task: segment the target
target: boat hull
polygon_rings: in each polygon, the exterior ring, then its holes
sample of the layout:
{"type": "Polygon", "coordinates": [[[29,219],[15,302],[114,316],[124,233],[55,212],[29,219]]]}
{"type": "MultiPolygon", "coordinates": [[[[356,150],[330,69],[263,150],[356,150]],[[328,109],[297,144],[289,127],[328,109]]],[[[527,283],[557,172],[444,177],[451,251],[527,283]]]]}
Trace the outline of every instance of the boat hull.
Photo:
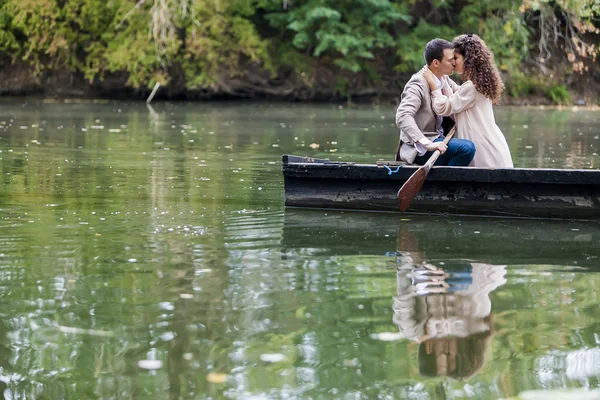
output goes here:
{"type": "MultiPolygon", "coordinates": [[[[600,170],[519,169],[489,169],[465,167],[432,167],[424,186],[411,204],[409,211],[415,213],[439,213],[509,217],[573,219],[600,219],[600,170]]],[[[283,156],[283,169],[286,206],[293,207],[328,208],[379,211],[399,211],[397,196],[398,189],[416,170],[418,166],[402,166],[394,173],[396,166],[386,168],[382,165],[370,164],[338,163],[302,157],[283,156]]]]}

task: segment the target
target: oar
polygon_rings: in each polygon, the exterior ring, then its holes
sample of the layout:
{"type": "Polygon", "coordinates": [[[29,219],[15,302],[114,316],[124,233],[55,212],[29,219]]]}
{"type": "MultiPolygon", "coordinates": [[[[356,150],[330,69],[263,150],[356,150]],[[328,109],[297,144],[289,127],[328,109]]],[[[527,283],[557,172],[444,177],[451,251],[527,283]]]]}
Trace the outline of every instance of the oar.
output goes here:
{"type": "MultiPolygon", "coordinates": [[[[403,185],[400,189],[397,194],[400,210],[401,212],[405,212],[410,205],[413,199],[418,193],[423,185],[426,178],[432,166],[440,155],[440,151],[436,150],[425,164],[418,169],[403,185]]],[[[456,129],[454,126],[446,136],[443,143],[447,144],[454,134],[456,129]]]]}

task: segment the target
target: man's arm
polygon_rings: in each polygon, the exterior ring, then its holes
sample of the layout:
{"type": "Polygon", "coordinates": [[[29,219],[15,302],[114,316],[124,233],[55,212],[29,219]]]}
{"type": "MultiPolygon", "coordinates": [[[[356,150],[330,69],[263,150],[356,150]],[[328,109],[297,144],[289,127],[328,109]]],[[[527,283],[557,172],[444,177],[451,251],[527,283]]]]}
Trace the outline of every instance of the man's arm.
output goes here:
{"type": "MultiPolygon", "coordinates": [[[[415,116],[423,101],[422,96],[423,90],[419,90],[419,83],[412,81],[406,85],[401,97],[401,101],[396,113],[396,124],[402,132],[408,135],[416,146],[419,154],[425,153],[423,149],[430,151],[439,150],[442,155],[448,147],[443,142],[431,142],[422,132],[417,125],[415,120],[415,116]]],[[[423,82],[425,86],[427,82],[423,82]]],[[[427,87],[425,90],[429,90],[427,87]]]]}
{"type": "Polygon", "coordinates": [[[422,91],[419,90],[418,83],[414,81],[407,82],[407,84],[402,94],[400,104],[396,112],[396,124],[400,129],[403,132],[411,138],[414,143],[426,137],[418,127],[415,120],[415,116],[422,103],[422,91]]]}

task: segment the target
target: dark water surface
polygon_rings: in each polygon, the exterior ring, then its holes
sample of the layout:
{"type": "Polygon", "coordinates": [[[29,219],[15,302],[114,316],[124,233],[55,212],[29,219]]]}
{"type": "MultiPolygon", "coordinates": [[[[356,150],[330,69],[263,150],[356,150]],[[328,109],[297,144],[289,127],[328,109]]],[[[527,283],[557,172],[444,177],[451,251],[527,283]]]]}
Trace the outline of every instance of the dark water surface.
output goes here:
{"type": "MultiPolygon", "coordinates": [[[[542,389],[572,389],[580,399],[600,389],[600,227],[597,223],[410,216],[395,214],[284,210],[280,157],[285,153],[365,162],[392,158],[397,142],[393,107],[349,109],[330,105],[208,104],[157,104],[152,111],[139,103],[50,102],[14,100],[1,103],[0,132],[1,191],[0,196],[0,391],[6,399],[188,399],[221,398],[417,399],[508,398],[542,389]]],[[[506,135],[517,167],[600,168],[600,115],[592,110],[497,109],[498,124],[506,135]]]]}

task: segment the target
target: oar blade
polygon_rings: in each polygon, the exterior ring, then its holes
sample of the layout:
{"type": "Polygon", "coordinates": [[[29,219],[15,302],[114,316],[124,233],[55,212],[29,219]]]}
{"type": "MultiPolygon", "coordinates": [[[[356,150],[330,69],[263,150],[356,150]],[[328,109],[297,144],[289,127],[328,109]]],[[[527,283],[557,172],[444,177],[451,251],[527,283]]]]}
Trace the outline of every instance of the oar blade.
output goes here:
{"type": "Polygon", "coordinates": [[[397,196],[398,196],[399,207],[401,212],[405,212],[409,207],[411,203],[414,198],[419,192],[424,183],[427,176],[430,168],[426,165],[418,169],[403,185],[398,192],[397,196]]]}
{"type": "MultiPolygon", "coordinates": [[[[407,180],[397,193],[400,211],[405,212],[410,205],[413,199],[418,193],[423,185],[426,178],[432,166],[436,161],[440,155],[440,150],[436,150],[422,167],[421,167],[407,180]]],[[[456,131],[456,126],[454,126],[442,142],[447,145],[448,143],[456,131]]]]}

